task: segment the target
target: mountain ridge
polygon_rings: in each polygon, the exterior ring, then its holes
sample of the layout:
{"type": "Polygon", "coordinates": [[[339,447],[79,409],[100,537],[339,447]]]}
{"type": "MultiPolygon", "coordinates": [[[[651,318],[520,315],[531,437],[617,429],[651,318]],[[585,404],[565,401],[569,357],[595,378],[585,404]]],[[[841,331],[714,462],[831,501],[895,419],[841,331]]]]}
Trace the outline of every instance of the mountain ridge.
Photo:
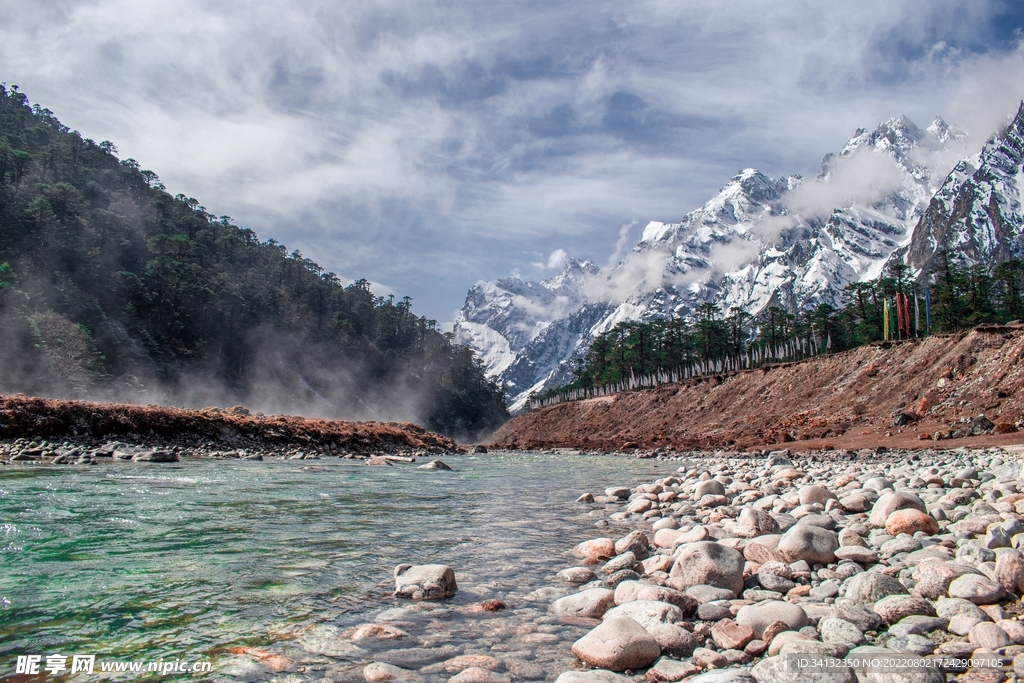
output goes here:
{"type": "MultiPolygon", "coordinates": [[[[677,223],[648,222],[636,246],[619,263],[579,277],[577,290],[564,296],[579,303],[570,312],[559,315],[552,310],[532,311],[533,318],[545,320],[542,327],[512,330],[507,322],[526,312],[515,310],[515,300],[507,297],[500,317],[489,316],[486,303],[463,307],[456,318],[455,338],[491,358],[487,371],[507,384],[513,411],[522,408],[530,394],[564,384],[572,375],[572,361],[597,336],[622,321],[687,316],[701,303],[714,300],[725,311],[736,306],[754,314],[772,304],[794,311],[819,301],[839,305],[842,289],[849,283],[873,279],[891,262],[906,259],[915,246],[914,234],[939,193],[949,183],[954,159],[967,159],[967,135],[937,116],[927,128],[920,128],[904,115],[882,122],[872,130],[862,128],[836,153],[825,154],[814,180],[793,175],[775,180],[750,167],[733,176],[717,194],[677,223]]],[[[971,172],[997,162],[1006,166],[1022,148],[1014,122],[985,145],[989,152],[971,172]]],[[[1017,198],[1019,182],[1004,171],[998,191],[1017,198]]],[[[1002,244],[1013,242],[1020,233],[1019,221],[1012,224],[1002,244]]],[[[1019,202],[1008,204],[1002,215],[1020,216],[1019,202]]],[[[482,296],[490,283],[476,283],[470,295],[482,296]]],[[[543,285],[556,277],[537,284],[519,280],[524,288],[543,285]]]]}

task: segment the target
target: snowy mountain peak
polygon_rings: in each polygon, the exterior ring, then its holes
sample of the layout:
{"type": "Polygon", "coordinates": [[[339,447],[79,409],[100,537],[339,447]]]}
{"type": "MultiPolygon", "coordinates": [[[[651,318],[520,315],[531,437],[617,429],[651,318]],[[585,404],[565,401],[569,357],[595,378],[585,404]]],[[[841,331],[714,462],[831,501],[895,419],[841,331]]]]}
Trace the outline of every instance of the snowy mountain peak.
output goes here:
{"type": "Polygon", "coordinates": [[[703,302],[714,301],[724,311],[735,305],[755,314],[772,304],[795,311],[824,302],[836,305],[846,284],[877,277],[890,259],[927,260],[941,244],[960,244],[967,255],[998,249],[1024,252],[1020,187],[1024,157],[1024,102],[1014,122],[976,154],[961,161],[951,174],[948,160],[964,145],[965,135],[938,117],[924,130],[904,115],[880,123],[872,130],[861,127],[837,154],[825,154],[816,178],[808,181],[797,175],[775,180],[751,167],[736,173],[714,197],[676,222],[649,221],[637,245],[618,263],[601,269],[591,262],[569,260],[560,274],[539,283],[510,278],[474,286],[456,324],[456,339],[473,344],[490,372],[508,383],[514,409],[523,406],[530,392],[562,385],[571,378],[571,359],[585,352],[594,338],[621,322],[688,315],[703,302]],[[965,211],[974,223],[949,228],[965,211]],[[932,228],[923,227],[927,210],[932,228]]]}

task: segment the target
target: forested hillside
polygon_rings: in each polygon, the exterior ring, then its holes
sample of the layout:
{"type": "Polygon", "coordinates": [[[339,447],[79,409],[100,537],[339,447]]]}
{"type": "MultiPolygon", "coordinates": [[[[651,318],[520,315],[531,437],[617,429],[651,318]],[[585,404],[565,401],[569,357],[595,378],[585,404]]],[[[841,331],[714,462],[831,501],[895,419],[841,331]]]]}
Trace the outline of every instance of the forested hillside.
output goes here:
{"type": "Polygon", "coordinates": [[[507,418],[501,387],[485,378],[470,349],[455,344],[430,320],[414,315],[410,299],[376,298],[365,279],[346,286],[311,260],[272,239],[261,241],[253,230],[233,224],[228,216],[215,217],[195,199],[168,193],[156,174],[132,159],[119,159],[114,144],[84,138],[16,89],[0,86],[0,391],[77,398],[114,399],[195,405],[243,403],[255,410],[298,412],[328,417],[374,419],[413,419],[450,435],[471,436],[498,426],[507,418]]]}
{"type": "Polygon", "coordinates": [[[647,322],[625,321],[595,338],[585,355],[575,358],[572,383],[540,395],[546,399],[571,391],[620,384],[634,378],[676,372],[700,363],[707,367],[749,367],[766,359],[791,360],[829,351],[840,351],[877,341],[924,337],[934,333],[948,333],[986,323],[1005,323],[1024,319],[1024,263],[1014,258],[998,264],[991,271],[984,265],[967,263],[961,255],[943,249],[936,254],[930,270],[914,280],[907,265],[894,260],[877,279],[848,284],[842,291],[842,309],[825,303],[795,315],[776,305],[770,306],[755,316],[736,306],[724,314],[719,305],[710,301],[697,307],[692,318],[664,318],[647,322]],[[907,305],[902,323],[897,299],[907,305]]]}

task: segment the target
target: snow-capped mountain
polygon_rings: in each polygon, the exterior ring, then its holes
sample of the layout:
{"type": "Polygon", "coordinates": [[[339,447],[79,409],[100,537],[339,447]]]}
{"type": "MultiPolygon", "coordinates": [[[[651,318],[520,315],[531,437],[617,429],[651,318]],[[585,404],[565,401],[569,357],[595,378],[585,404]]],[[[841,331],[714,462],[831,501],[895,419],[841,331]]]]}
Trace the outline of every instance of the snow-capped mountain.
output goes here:
{"type": "Polygon", "coordinates": [[[958,162],[933,198],[914,232],[907,256],[909,264],[916,270],[929,270],[934,253],[944,247],[966,255],[970,260],[990,267],[1020,254],[1024,249],[1022,234],[1021,190],[1024,185],[1024,102],[1012,122],[987,142],[980,153],[958,162]]]}
{"type": "Polygon", "coordinates": [[[954,233],[977,243],[977,252],[991,253],[993,244],[1015,244],[1021,232],[1019,196],[1022,144],[1020,113],[1012,125],[948,174],[949,167],[967,153],[965,135],[938,118],[925,130],[903,116],[884,122],[872,131],[860,128],[838,154],[826,154],[816,178],[808,181],[797,175],[774,180],[751,168],[741,171],[711,200],[676,223],[649,222],[634,249],[616,265],[601,270],[589,262],[569,261],[563,274],[537,284],[516,278],[476,283],[454,325],[457,340],[472,345],[482,356],[489,373],[507,382],[513,410],[522,407],[531,392],[564,384],[571,376],[571,359],[585,351],[595,336],[623,321],[687,315],[702,302],[715,300],[724,312],[735,305],[753,314],[772,304],[793,310],[823,301],[835,304],[847,283],[875,278],[889,260],[907,258],[917,269],[954,233]]]}

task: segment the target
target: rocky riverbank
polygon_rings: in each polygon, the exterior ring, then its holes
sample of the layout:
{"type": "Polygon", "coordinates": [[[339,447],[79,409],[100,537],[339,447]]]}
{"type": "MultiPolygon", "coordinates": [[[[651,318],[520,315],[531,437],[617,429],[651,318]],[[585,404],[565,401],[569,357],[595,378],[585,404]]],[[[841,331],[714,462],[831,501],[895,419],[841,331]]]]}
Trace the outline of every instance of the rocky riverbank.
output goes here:
{"type": "Polygon", "coordinates": [[[422,455],[465,452],[454,440],[428,431],[412,423],[339,421],[281,415],[252,414],[242,406],[193,410],[151,405],[107,404],[0,395],[0,461],[29,461],[89,464],[108,458],[159,461],[175,461],[187,457],[244,458],[258,459],[265,456],[300,458],[341,457],[367,459],[377,456],[415,457],[422,455]]]}
{"type": "Polygon", "coordinates": [[[561,683],[688,680],[694,683],[777,683],[796,681],[934,683],[954,679],[995,683],[1024,677],[1024,624],[1020,597],[1024,590],[1024,483],[1020,448],[978,450],[861,452],[854,463],[839,453],[773,453],[711,457],[685,461],[675,474],[638,487],[614,487],[579,498],[582,505],[601,506],[612,525],[628,524],[631,532],[583,540],[574,551],[581,561],[557,574],[561,582],[578,585],[577,591],[551,603],[551,612],[566,619],[586,620],[593,628],[571,646],[580,668],[561,673],[561,683]],[[796,660],[831,658],[829,669],[797,667],[796,660]]]}
{"type": "Polygon", "coordinates": [[[670,449],[675,450],[730,448],[857,449],[882,445],[892,448],[926,448],[943,441],[972,448],[1024,442],[1024,325],[984,326],[966,332],[901,342],[882,342],[803,361],[725,375],[700,377],[655,388],[560,404],[514,417],[493,435],[490,446],[496,448],[531,450],[554,448],[613,451],[670,449]]]}

